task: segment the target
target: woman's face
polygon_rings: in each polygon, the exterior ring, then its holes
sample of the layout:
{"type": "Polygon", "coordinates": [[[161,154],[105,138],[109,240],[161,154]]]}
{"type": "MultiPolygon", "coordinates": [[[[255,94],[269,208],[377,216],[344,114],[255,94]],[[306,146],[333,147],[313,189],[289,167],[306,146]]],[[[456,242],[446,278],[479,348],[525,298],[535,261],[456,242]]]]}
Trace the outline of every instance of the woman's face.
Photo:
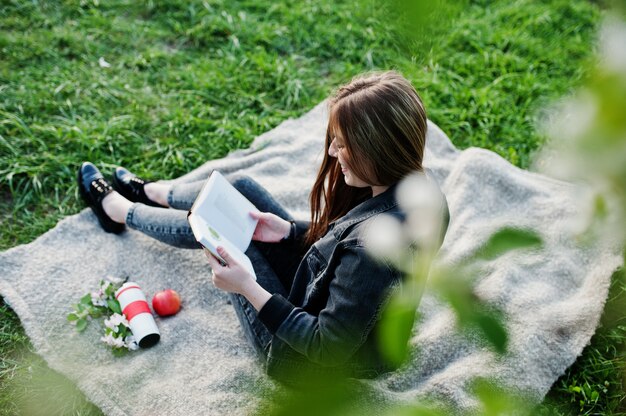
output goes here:
{"type": "Polygon", "coordinates": [[[355,187],[369,187],[370,185],[355,175],[350,166],[350,162],[347,150],[345,147],[345,143],[339,132],[336,132],[330,145],[328,151],[329,156],[337,159],[339,163],[347,185],[355,187]]]}

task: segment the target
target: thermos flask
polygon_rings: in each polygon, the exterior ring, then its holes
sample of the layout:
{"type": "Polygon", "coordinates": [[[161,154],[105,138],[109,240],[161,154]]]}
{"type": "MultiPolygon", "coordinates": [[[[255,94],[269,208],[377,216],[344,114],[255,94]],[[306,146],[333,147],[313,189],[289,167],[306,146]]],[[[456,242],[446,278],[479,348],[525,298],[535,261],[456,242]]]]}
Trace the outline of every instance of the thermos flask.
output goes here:
{"type": "Polygon", "coordinates": [[[116,291],[115,296],[119,303],[123,313],[129,323],[130,329],[139,346],[143,348],[147,348],[156,344],[160,338],[160,333],[143,292],[137,284],[133,282],[127,282],[116,291]]]}

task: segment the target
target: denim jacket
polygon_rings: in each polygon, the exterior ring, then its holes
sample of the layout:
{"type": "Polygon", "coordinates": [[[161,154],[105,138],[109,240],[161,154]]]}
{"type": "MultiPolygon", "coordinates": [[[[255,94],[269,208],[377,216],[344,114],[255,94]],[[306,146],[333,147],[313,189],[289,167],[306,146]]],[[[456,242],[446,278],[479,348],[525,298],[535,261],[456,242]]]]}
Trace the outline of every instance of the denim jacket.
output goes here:
{"type": "MultiPolygon", "coordinates": [[[[374,259],[365,249],[363,239],[366,228],[376,215],[383,213],[393,216],[402,221],[404,217],[395,198],[395,185],[384,192],[361,203],[335,222],[331,223],[326,234],[309,248],[297,270],[289,296],[285,298],[275,293],[259,312],[259,318],[273,335],[267,361],[267,371],[269,375],[288,383],[304,371],[330,376],[338,374],[361,378],[370,378],[392,369],[380,354],[376,326],[381,310],[392,289],[401,283],[402,274],[386,263],[374,259]]],[[[307,228],[302,223],[298,223],[296,235],[303,235],[307,228]]],[[[449,218],[445,203],[445,227],[449,218]]]]}

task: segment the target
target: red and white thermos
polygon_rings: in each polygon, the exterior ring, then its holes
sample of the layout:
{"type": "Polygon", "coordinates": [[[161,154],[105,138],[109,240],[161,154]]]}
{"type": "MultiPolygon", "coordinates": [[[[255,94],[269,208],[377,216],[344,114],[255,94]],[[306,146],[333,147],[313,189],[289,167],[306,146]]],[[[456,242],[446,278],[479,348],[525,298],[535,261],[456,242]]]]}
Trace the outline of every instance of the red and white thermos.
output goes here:
{"type": "Polygon", "coordinates": [[[143,348],[147,348],[156,344],[160,338],[160,333],[152,314],[145,296],[139,286],[133,282],[127,282],[116,291],[115,296],[119,303],[123,313],[128,321],[132,333],[139,346],[143,348]]]}

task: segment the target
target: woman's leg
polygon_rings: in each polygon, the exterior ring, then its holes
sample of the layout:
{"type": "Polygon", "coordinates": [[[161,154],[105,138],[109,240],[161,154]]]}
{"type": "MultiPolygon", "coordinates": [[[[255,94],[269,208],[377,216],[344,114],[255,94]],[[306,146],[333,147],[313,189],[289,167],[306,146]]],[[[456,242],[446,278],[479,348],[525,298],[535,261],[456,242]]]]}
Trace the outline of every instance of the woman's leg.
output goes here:
{"type": "Polygon", "coordinates": [[[268,191],[247,175],[235,174],[226,176],[230,183],[256,207],[260,212],[270,212],[288,221],[293,220],[291,216],[273,197],[268,191]]]}
{"type": "MultiPolygon", "coordinates": [[[[264,243],[253,241],[249,247],[256,247],[270,265],[285,288],[290,289],[293,277],[302,258],[301,249],[290,242],[264,243]]],[[[140,209],[138,215],[131,227],[137,229],[162,241],[177,245],[188,235],[190,240],[194,237],[187,223],[185,212],[184,217],[179,214],[169,217],[163,212],[156,225],[150,223],[150,215],[155,211],[140,209]],[[166,221],[172,221],[171,225],[166,221]]],[[[229,182],[259,210],[263,212],[271,212],[286,220],[292,220],[291,216],[272,196],[268,191],[248,176],[237,174],[227,175],[229,182]]],[[[202,180],[194,182],[171,185],[167,193],[167,202],[170,207],[185,211],[190,209],[206,181],[202,180]]],[[[192,241],[185,241],[186,245],[193,245],[192,241]]]]}
{"type": "Polygon", "coordinates": [[[133,203],[128,210],[125,222],[131,228],[140,231],[149,236],[164,243],[180,248],[199,248],[201,247],[195,238],[187,220],[187,211],[175,209],[153,207],[139,203],[133,203]]]}
{"type": "MultiPolygon", "coordinates": [[[[104,209],[115,221],[124,222],[131,228],[138,230],[158,240],[180,248],[199,248],[187,220],[187,212],[191,207],[204,184],[204,180],[194,182],[170,185],[167,191],[167,203],[172,209],[153,207],[142,204],[130,202],[117,193],[111,193],[103,202],[104,209]]],[[[301,260],[302,255],[298,247],[286,242],[272,243],[253,242],[250,247],[255,246],[266,259],[277,275],[285,288],[289,289],[297,267],[301,260]]],[[[256,206],[261,212],[271,212],[287,220],[293,219],[289,213],[273,198],[269,192],[249,177],[241,175],[230,175],[228,178],[232,185],[256,206]]]]}
{"type": "MultiPolygon", "coordinates": [[[[250,258],[249,252],[254,248],[258,250],[263,256],[274,272],[286,290],[290,290],[295,273],[302,259],[303,255],[301,248],[292,242],[265,243],[253,241],[246,252],[250,258]]],[[[269,192],[250,177],[238,174],[229,176],[228,178],[232,185],[248,199],[259,211],[266,212],[270,212],[288,221],[294,220],[291,216],[272,196],[269,192]]]]}
{"type": "MultiPolygon", "coordinates": [[[[272,337],[272,336],[265,326],[258,318],[258,313],[243,295],[228,293],[245,335],[248,340],[254,348],[260,359],[265,363],[272,337]]],[[[247,252],[251,260],[257,276],[257,282],[265,289],[272,294],[278,293],[286,297],[287,291],[279,280],[274,271],[265,258],[253,245],[247,252]]]]}
{"type": "Polygon", "coordinates": [[[165,193],[166,202],[169,207],[181,210],[189,210],[195,201],[202,188],[206,182],[206,180],[201,180],[193,182],[169,185],[169,187],[165,193]]]}
{"type": "Polygon", "coordinates": [[[194,236],[187,220],[187,212],[195,200],[205,181],[201,180],[193,183],[174,185],[167,185],[154,182],[144,185],[144,190],[148,198],[162,205],[166,205],[173,209],[149,206],[141,203],[133,203],[116,192],[112,192],[104,198],[102,203],[105,213],[114,221],[127,224],[128,226],[160,241],[181,248],[201,248],[194,236]]]}
{"type": "MultiPolygon", "coordinates": [[[[206,180],[198,180],[198,181],[170,184],[158,182],[151,182],[145,185],[145,191],[148,197],[155,202],[159,202],[172,208],[183,210],[189,210],[206,182],[206,180]]],[[[292,220],[290,215],[271,195],[271,194],[260,185],[249,177],[241,174],[226,175],[226,177],[236,189],[237,189],[262,212],[271,212],[287,220],[292,220]]]]}
{"type": "MultiPolygon", "coordinates": [[[[111,192],[102,199],[102,208],[105,214],[113,221],[121,224],[125,224],[134,229],[142,232],[158,240],[180,248],[200,248],[187,221],[187,211],[186,207],[191,206],[205,181],[200,181],[192,184],[165,186],[160,188],[167,190],[166,195],[172,195],[171,204],[172,208],[180,207],[184,209],[173,209],[151,206],[141,203],[135,203],[126,198],[116,191],[111,192]]],[[[146,196],[153,201],[160,202],[154,199],[146,191],[146,196]]],[[[142,185],[144,189],[153,183],[142,185]]]]}
{"type": "MultiPolygon", "coordinates": [[[[272,196],[268,191],[248,176],[240,174],[225,175],[230,183],[262,212],[271,212],[286,220],[292,220],[291,216],[272,196]]],[[[158,184],[161,188],[160,193],[164,195],[168,206],[178,209],[189,210],[206,182],[206,180],[199,180],[199,181],[169,185],[156,182],[147,185],[158,184]]]]}

